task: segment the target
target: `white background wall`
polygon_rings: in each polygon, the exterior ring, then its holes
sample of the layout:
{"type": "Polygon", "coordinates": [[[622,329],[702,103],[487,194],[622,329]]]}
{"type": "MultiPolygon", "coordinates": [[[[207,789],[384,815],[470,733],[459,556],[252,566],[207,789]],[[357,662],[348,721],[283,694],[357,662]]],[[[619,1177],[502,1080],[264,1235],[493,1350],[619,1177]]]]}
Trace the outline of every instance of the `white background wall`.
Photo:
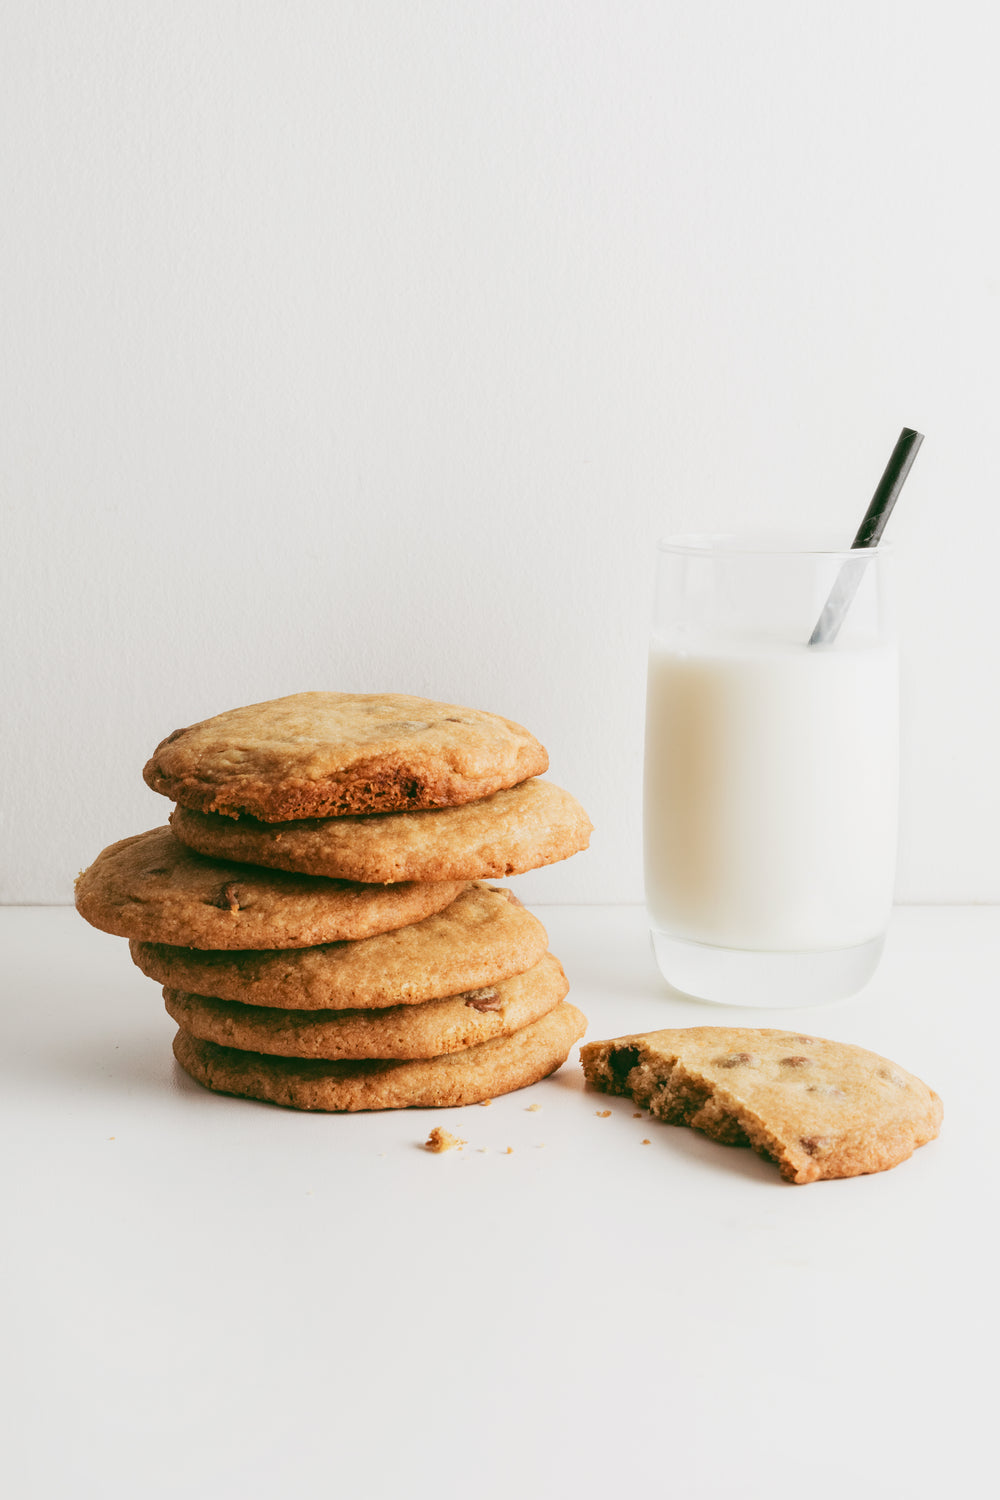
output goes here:
{"type": "Polygon", "coordinates": [[[641,900],[639,805],[645,650],[654,537],[672,530],[815,524],[851,536],[901,425],[927,434],[892,528],[901,555],[905,717],[902,900],[1000,900],[997,671],[1000,529],[996,456],[1000,339],[995,6],[871,0],[660,0],[362,0],[4,0],[0,8],[0,497],[3,531],[0,900],[66,902],[74,875],[106,842],[163,821],[168,807],[139,778],[151,748],[174,727],[231,706],[305,688],[408,691],[496,710],[528,724],[550,747],[552,778],[576,791],[598,826],[590,853],[521,881],[526,900],[641,900]]]}

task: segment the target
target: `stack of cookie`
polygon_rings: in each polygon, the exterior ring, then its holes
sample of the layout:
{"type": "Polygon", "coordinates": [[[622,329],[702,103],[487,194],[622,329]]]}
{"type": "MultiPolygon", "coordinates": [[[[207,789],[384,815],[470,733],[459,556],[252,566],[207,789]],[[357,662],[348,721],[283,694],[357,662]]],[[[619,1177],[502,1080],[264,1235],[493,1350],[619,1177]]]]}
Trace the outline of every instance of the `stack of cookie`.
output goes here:
{"type": "Polygon", "coordinates": [[[533,1083],[559,1067],[587,1024],[566,998],[568,983],[540,922],[506,889],[483,882],[557,861],[587,847],[592,825],[571,795],[539,777],[548,767],[546,751],[523,727],[499,716],[409,696],[303,693],[225,713],[172,734],[157,749],[143,772],[148,785],[175,800],[169,825],[112,844],[77,880],[76,907],[93,926],[129,938],[133,960],[162,985],[167,1010],[179,1025],[173,1051],[184,1070],[211,1089],[305,1109],[350,1110],[471,1104],[533,1083]]]}

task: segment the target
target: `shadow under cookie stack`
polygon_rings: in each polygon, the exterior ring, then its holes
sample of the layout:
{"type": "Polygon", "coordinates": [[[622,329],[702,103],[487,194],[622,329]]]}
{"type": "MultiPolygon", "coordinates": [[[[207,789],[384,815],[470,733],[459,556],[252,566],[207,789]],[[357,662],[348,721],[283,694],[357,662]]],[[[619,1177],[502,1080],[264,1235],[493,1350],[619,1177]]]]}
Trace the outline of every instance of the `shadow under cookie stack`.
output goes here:
{"type": "Polygon", "coordinates": [[[236,709],[174,733],[160,744],[143,772],[147,784],[175,801],[169,824],[110,845],[76,881],[76,906],[91,925],[129,939],[132,958],[143,973],[162,984],[166,1008],[178,1025],[173,1052],[186,1073],[210,1089],[301,1109],[338,1111],[475,1104],[529,1085],[556,1071],[587,1027],[585,1017],[565,999],[569,986],[542,925],[508,889],[485,883],[560,860],[587,847],[592,825],[576,799],[540,776],[549,766],[546,751],[524,727],[495,715],[409,696],[313,692],[236,709]]]}

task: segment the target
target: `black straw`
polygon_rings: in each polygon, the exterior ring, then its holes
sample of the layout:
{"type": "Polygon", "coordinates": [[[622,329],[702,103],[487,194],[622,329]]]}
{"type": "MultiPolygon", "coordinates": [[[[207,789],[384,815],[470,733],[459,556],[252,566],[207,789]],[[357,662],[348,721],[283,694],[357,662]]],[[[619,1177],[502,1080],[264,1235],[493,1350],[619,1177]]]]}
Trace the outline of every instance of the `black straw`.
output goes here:
{"type": "MultiPolygon", "coordinates": [[[[909,428],[903,428],[852,544],[852,550],[874,548],[879,541],[923,439],[923,435],[909,428]]],[[[848,560],[843,564],[810,638],[809,645],[830,644],[838,633],[861,580],[863,565],[860,559],[855,562],[848,560]]]]}

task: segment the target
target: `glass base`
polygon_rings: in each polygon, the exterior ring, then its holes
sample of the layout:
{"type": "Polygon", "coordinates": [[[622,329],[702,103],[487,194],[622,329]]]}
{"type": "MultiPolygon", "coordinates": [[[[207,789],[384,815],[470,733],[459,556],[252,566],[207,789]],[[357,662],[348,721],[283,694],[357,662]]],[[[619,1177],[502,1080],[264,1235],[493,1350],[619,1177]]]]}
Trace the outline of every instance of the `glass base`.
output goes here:
{"type": "Polygon", "coordinates": [[[853,948],[808,952],[773,952],[730,949],[688,941],[653,930],[650,935],[655,956],[662,975],[672,987],[691,997],[722,1005],[767,1008],[797,1008],[823,1004],[850,996],[862,988],[876,971],[884,945],[885,934],[853,948]]]}

